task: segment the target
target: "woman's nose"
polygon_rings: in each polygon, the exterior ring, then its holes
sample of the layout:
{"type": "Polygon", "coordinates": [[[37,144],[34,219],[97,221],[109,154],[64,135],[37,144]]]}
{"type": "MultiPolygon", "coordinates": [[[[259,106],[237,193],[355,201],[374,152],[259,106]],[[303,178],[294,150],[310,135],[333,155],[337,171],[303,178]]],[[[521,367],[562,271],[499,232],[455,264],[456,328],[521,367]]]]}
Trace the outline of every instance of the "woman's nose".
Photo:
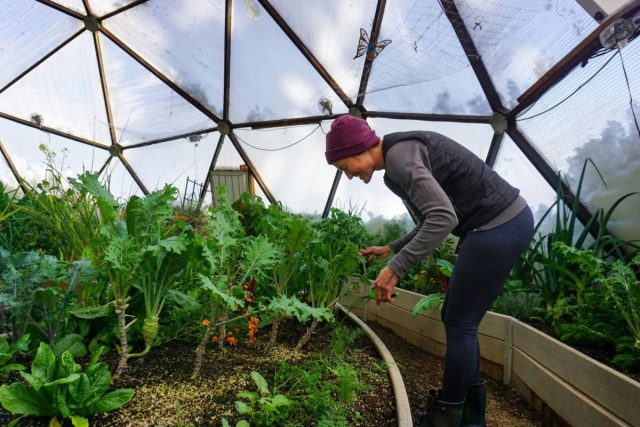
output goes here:
{"type": "Polygon", "coordinates": [[[351,180],[353,176],[352,174],[346,171],[345,170],[345,174],[349,180],[351,180]]]}

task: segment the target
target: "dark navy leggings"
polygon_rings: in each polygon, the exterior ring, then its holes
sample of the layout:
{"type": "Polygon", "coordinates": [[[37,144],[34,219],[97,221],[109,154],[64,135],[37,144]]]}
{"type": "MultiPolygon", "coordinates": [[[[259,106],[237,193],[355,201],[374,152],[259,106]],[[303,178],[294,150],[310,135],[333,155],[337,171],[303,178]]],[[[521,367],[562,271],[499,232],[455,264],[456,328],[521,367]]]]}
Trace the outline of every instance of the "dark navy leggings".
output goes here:
{"type": "Polygon", "coordinates": [[[527,247],[533,236],[533,218],[530,210],[527,206],[523,211],[506,223],[488,230],[468,233],[465,237],[459,251],[441,312],[441,316],[445,326],[447,346],[445,360],[443,389],[440,399],[446,402],[456,403],[465,399],[468,390],[471,385],[479,382],[480,353],[477,332],[481,320],[495,299],[499,295],[510,272],[520,255],[527,247]]]}

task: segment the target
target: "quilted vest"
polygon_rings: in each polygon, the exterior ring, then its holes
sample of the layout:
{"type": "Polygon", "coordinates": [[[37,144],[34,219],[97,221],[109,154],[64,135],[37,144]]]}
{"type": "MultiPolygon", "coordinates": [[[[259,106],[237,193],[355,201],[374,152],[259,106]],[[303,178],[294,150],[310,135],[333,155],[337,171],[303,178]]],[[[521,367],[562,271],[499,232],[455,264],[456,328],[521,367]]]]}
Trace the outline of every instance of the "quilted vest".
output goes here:
{"type": "MultiPolygon", "coordinates": [[[[433,176],[448,196],[454,207],[459,223],[452,233],[457,236],[463,236],[468,232],[488,222],[510,205],[518,196],[519,190],[513,187],[468,149],[443,135],[434,132],[424,131],[394,132],[384,136],[382,145],[383,155],[386,164],[387,153],[398,142],[409,140],[416,140],[427,147],[430,166],[426,165],[433,176]]],[[[391,179],[385,171],[384,179],[385,185],[403,200],[418,218],[422,220],[423,216],[401,187],[391,179]]]]}

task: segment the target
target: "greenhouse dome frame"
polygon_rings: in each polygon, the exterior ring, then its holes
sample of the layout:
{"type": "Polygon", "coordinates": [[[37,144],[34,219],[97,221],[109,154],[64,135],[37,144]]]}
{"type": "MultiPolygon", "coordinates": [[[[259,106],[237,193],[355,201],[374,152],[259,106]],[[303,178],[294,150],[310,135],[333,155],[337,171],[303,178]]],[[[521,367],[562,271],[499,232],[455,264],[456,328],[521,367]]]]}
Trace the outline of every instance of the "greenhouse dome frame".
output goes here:
{"type": "MultiPolygon", "coordinates": [[[[254,159],[245,148],[238,130],[260,130],[305,125],[320,125],[346,113],[366,118],[490,125],[492,134],[485,160],[493,168],[505,138],[512,141],[554,192],[559,184],[566,201],[573,201],[575,190],[556,166],[549,140],[542,145],[534,143],[536,133],[521,126],[523,120],[556,115],[555,108],[569,99],[603,68],[601,57],[628,56],[624,75],[614,77],[621,86],[621,105],[628,100],[637,129],[632,92],[640,97],[640,83],[638,42],[634,40],[640,29],[640,1],[567,0],[531,2],[498,0],[481,2],[471,0],[387,1],[363,1],[348,5],[335,1],[306,5],[279,0],[209,0],[198,3],[203,12],[201,17],[183,1],[141,0],[2,0],[0,57],[7,66],[0,73],[0,151],[14,182],[27,192],[26,179],[12,148],[22,136],[16,124],[100,150],[108,157],[95,170],[103,174],[118,160],[145,195],[153,190],[127,158],[133,150],[186,140],[195,144],[206,135],[218,135],[207,169],[209,173],[218,166],[223,144],[228,139],[270,203],[278,200],[254,159]],[[289,44],[297,56],[305,59],[325,87],[321,93],[301,98],[306,105],[283,112],[270,110],[260,99],[253,111],[248,100],[255,80],[245,79],[247,90],[234,85],[235,73],[252,67],[258,75],[269,67],[290,67],[276,46],[268,46],[275,38],[246,52],[244,46],[261,41],[257,21],[280,33],[278,41],[289,44]],[[46,65],[59,61],[79,69],[90,65],[68,60],[80,52],[90,46],[95,62],[96,91],[104,120],[93,111],[93,124],[77,124],[85,119],[75,112],[85,107],[76,100],[93,94],[76,95],[91,84],[81,80],[75,88],[57,82],[68,69],[53,77],[46,65]],[[478,108],[452,106],[421,108],[408,92],[423,94],[432,105],[449,100],[449,91],[426,95],[437,87],[464,85],[471,76],[476,79],[482,94],[474,101],[478,108]],[[182,126],[167,125],[166,115],[156,114],[147,131],[138,132],[135,138],[124,141],[125,132],[137,133],[137,110],[136,89],[141,97],[153,95],[148,104],[169,105],[180,121],[193,111],[201,116],[182,126]],[[603,47],[604,34],[622,19],[636,26],[612,47],[603,47]],[[128,76],[120,75],[125,61],[148,75],[127,83],[128,76]],[[385,109],[380,99],[396,90],[400,100],[385,109]],[[242,35],[242,46],[235,45],[235,29],[240,27],[258,41],[242,35]],[[582,82],[575,91],[557,86],[566,79],[582,82]],[[234,89],[245,105],[245,114],[234,110],[234,89]],[[161,45],[173,32],[180,35],[173,45],[161,45]],[[545,26],[553,15],[565,28],[545,26]],[[35,102],[47,100],[55,104],[41,111],[35,102]],[[143,83],[152,78],[161,83],[147,90],[143,83]],[[318,37],[312,37],[320,22],[324,23],[318,37]],[[67,98],[75,107],[59,107],[67,98]],[[541,33],[520,34],[538,27],[541,33]],[[344,52],[356,53],[356,58],[345,57],[344,52]],[[553,38],[574,31],[572,37],[553,38]],[[236,53],[245,55],[242,60],[233,59],[236,53]],[[393,62],[407,61],[392,69],[393,62]],[[319,13],[333,6],[334,12],[319,13]],[[76,47],[83,39],[88,46],[76,47]],[[319,107],[320,114],[309,113],[319,107]]],[[[336,171],[321,214],[329,215],[343,173],[336,171]]],[[[579,201],[579,218],[585,224],[599,205],[590,200],[579,201]]],[[[603,105],[589,106],[582,118],[611,113],[606,100],[603,105]]],[[[631,221],[635,231],[624,231],[626,239],[639,238],[637,217],[627,215],[619,221],[631,221]]],[[[208,172],[203,179],[198,205],[206,198],[210,177],[208,172]]],[[[629,124],[631,139],[638,141],[639,136],[629,124]]],[[[633,153],[619,153],[637,164],[633,153]]],[[[264,86],[276,86],[266,74],[264,86]]],[[[263,100],[280,102],[268,93],[263,100]]],[[[306,161],[324,162],[321,157],[306,161]]]]}

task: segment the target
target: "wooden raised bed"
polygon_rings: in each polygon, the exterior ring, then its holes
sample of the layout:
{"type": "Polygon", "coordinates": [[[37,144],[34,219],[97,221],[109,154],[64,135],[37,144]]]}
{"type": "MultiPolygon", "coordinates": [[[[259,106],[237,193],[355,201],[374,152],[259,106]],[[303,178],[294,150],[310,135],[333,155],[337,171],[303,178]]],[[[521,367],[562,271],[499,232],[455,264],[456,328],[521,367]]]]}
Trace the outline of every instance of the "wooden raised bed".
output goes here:
{"type": "MultiPolygon", "coordinates": [[[[484,374],[509,386],[532,405],[549,423],[558,422],[576,426],[640,426],[640,383],[629,378],[551,337],[512,317],[489,312],[480,324],[479,337],[481,352],[481,369],[484,374]]],[[[444,356],[446,349],[444,326],[438,310],[431,310],[414,317],[410,312],[423,295],[399,289],[399,294],[395,301],[377,306],[371,301],[363,305],[353,305],[369,292],[369,286],[362,286],[358,291],[343,300],[343,304],[364,320],[376,322],[392,330],[407,341],[436,356],[444,356]]]]}

